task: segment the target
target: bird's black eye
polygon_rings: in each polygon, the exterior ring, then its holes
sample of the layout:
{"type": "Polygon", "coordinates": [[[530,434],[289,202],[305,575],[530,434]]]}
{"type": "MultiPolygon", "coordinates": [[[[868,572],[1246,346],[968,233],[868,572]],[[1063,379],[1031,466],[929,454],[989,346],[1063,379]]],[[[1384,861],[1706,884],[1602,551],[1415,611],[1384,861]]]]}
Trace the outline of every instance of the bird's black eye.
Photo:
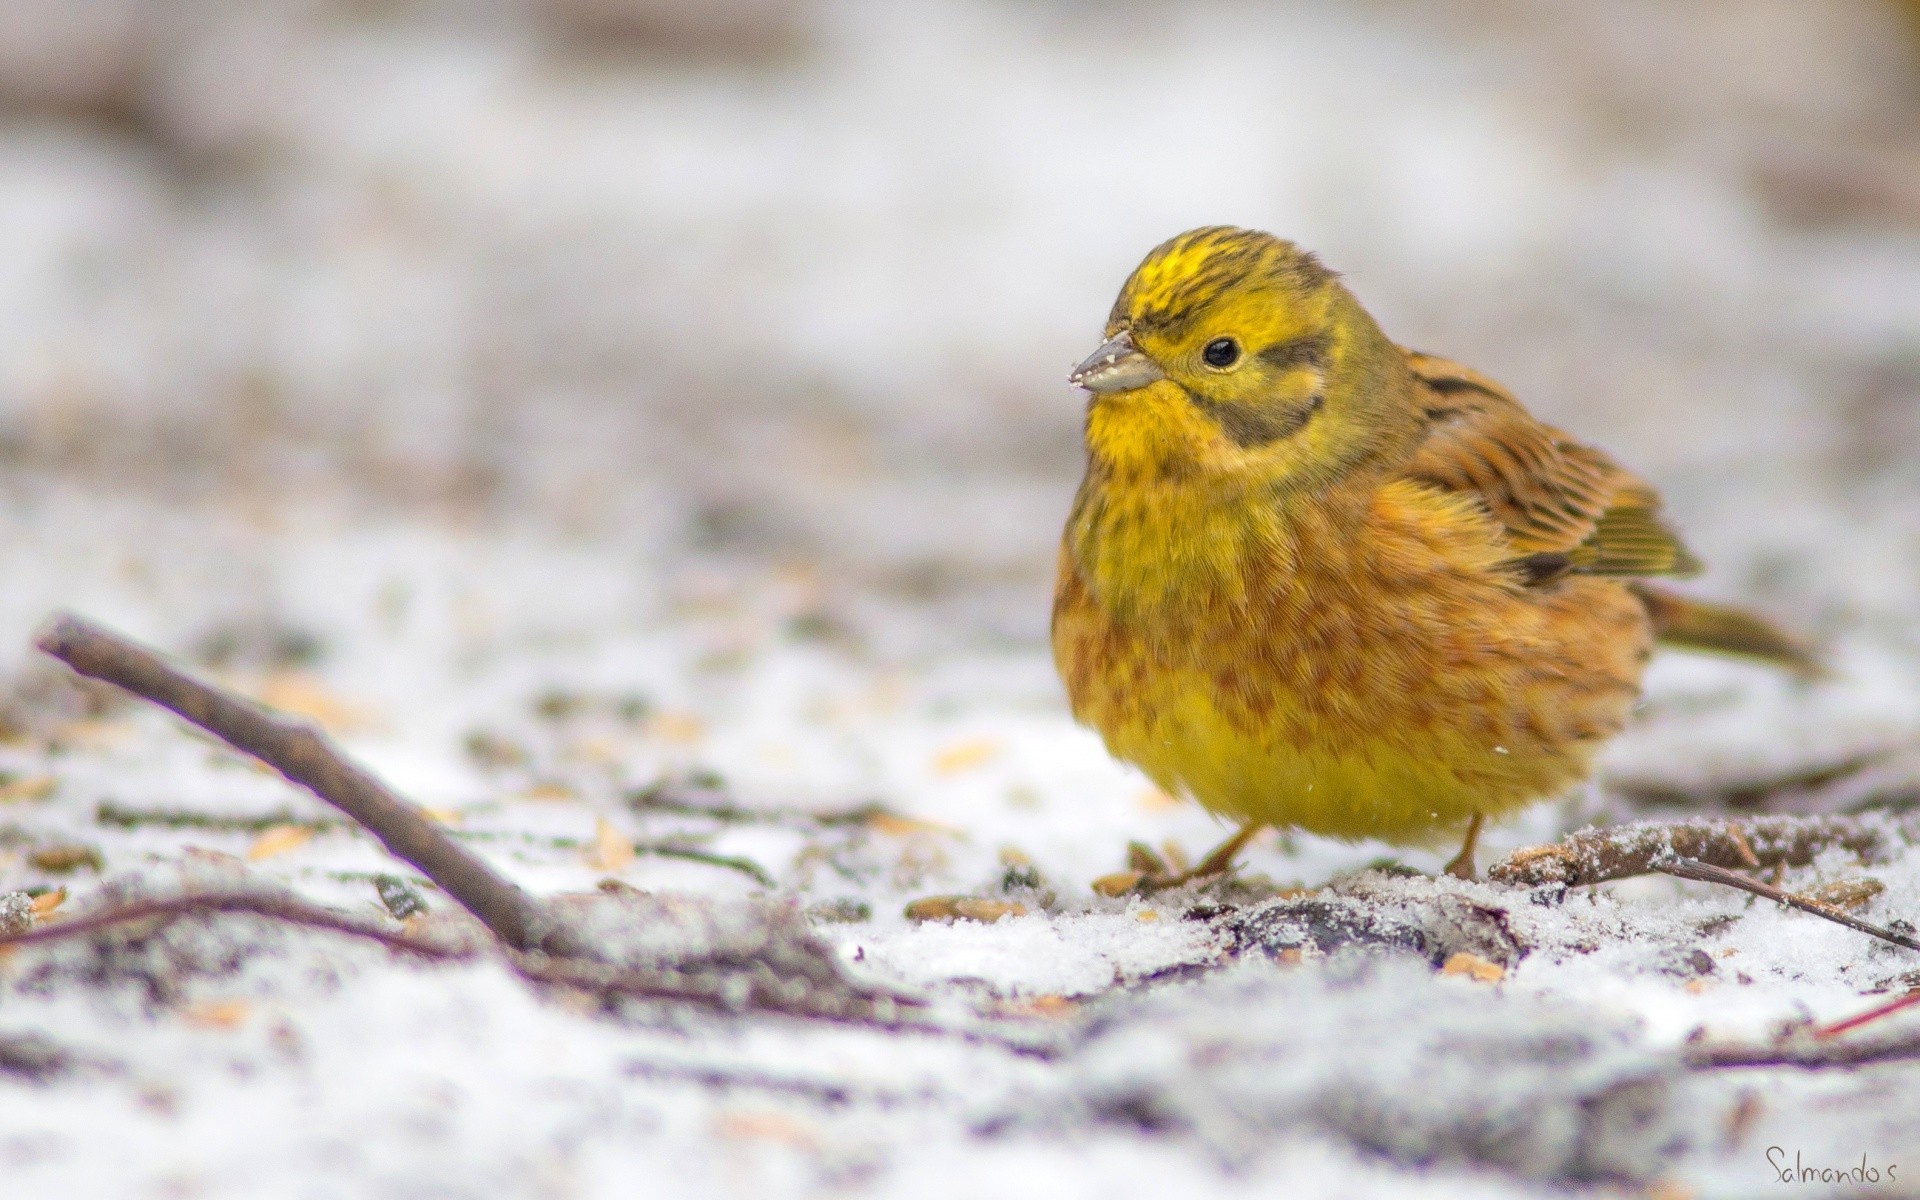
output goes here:
{"type": "Polygon", "coordinates": [[[1231,367],[1240,358],[1240,347],[1234,339],[1224,337],[1215,339],[1206,344],[1202,351],[1202,357],[1207,365],[1217,368],[1231,367]]]}

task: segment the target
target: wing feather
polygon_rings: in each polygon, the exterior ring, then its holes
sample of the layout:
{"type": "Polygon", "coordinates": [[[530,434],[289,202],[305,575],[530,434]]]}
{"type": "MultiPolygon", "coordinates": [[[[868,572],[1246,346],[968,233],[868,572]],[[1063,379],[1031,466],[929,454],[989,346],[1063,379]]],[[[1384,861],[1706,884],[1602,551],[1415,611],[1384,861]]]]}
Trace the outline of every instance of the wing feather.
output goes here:
{"type": "Polygon", "coordinates": [[[1604,453],[1534,419],[1505,389],[1472,369],[1444,358],[1408,351],[1408,361],[1421,388],[1428,433],[1404,469],[1406,476],[1445,490],[1474,495],[1506,530],[1519,556],[1564,555],[1569,571],[1617,577],[1682,576],[1695,573],[1700,565],[1659,514],[1659,494],[1604,453]]]}

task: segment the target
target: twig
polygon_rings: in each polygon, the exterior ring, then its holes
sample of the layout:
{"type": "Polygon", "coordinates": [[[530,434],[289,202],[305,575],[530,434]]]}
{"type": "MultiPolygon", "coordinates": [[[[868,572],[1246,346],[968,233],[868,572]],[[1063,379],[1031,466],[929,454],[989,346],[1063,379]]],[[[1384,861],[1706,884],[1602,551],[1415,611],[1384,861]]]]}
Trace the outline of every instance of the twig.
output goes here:
{"type": "MultiPolygon", "coordinates": [[[[1674,877],[1729,886],[1830,921],[1910,950],[1920,950],[1920,940],[1861,920],[1830,905],[1752,879],[1730,870],[1681,857],[1654,863],[1654,870],[1674,877]]],[[[1860,1046],[1839,1050],[1817,1046],[1791,1045],[1763,1048],[1724,1047],[1705,1052],[1710,1058],[1705,1065],[1728,1066],[1761,1065],[1852,1065],[1860,1062],[1920,1056],[1920,1037],[1911,1036],[1885,1045],[1860,1046]]],[[[1920,989],[1855,1016],[1812,1031],[1816,1044],[1920,1003],[1920,989]]]]}
{"type": "MultiPolygon", "coordinates": [[[[774,823],[789,822],[811,826],[837,826],[866,824],[877,816],[888,815],[887,807],[874,801],[844,809],[812,810],[792,806],[746,807],[723,799],[707,802],[690,798],[664,781],[630,793],[626,802],[635,811],[707,818],[719,823],[774,823]]],[[[697,794],[721,795],[716,789],[702,788],[689,789],[697,794]]]]}
{"type": "Polygon", "coordinates": [[[256,892],[201,892],[160,899],[137,900],[0,938],[0,948],[42,944],[89,934],[109,927],[151,919],[172,918],[207,913],[245,913],[375,941],[394,950],[437,961],[472,957],[471,950],[452,947],[356,921],[329,910],[288,897],[256,892]]]}
{"type": "Polygon", "coordinates": [[[171,829],[197,829],[210,831],[259,833],[275,827],[292,825],[319,833],[345,827],[346,823],[337,818],[300,816],[287,809],[251,816],[210,813],[179,809],[135,809],[108,800],[96,805],[95,819],[98,824],[130,829],[146,826],[158,826],[171,829]]]}
{"type": "Polygon", "coordinates": [[[1898,998],[1881,1004],[1861,1013],[1815,1030],[1813,1035],[1818,1039],[1831,1038],[1876,1021],[1897,1012],[1920,1004],[1920,989],[1915,989],[1898,998]]]}
{"type": "MultiPolygon", "coordinates": [[[[170,711],[236,749],[263,761],[368,829],[396,856],[409,863],[485,925],[506,948],[513,968],[533,982],[583,989],[600,995],[690,1002],[731,1011],[749,1009],[808,1018],[906,1027],[899,1014],[920,1002],[851,982],[825,952],[803,957],[813,970],[784,976],[760,956],[734,962],[642,969],[596,960],[591,948],[564,934],[553,915],[342,754],[311,726],[273,716],[255,704],[189,677],[146,648],[69,614],[55,618],[35,641],[39,648],[88,677],[105,681],[170,711]]],[[[443,958],[468,954],[357,922],[292,900],[254,894],[204,894],[165,901],[141,901],[0,941],[0,945],[53,940],[125,921],[197,911],[245,911],[365,937],[417,954],[443,958]]],[[[682,848],[645,847],[653,853],[674,852],[765,877],[755,864],[682,848]]]]}
{"type": "Polygon", "coordinates": [[[1729,886],[1798,910],[1809,913],[1907,949],[1920,950],[1920,940],[1858,919],[1831,905],[1792,893],[1721,867],[1686,858],[1676,857],[1651,864],[1654,871],[1680,878],[1729,886]]]}
{"type": "Polygon", "coordinates": [[[418,808],[396,796],[379,781],[345,757],[311,725],[273,716],[257,705],[185,675],[142,646],[68,613],[55,617],[36,639],[37,646],[84,676],[108,682],[172,712],[238,750],[255,757],[367,828],[395,855],[417,868],[511,948],[567,952],[559,928],[537,901],[439,830],[418,808]]]}
{"type": "Polygon", "coordinates": [[[760,865],[745,857],[729,856],[671,843],[658,843],[636,842],[634,848],[637,854],[681,859],[741,872],[753,878],[764,887],[771,888],[776,887],[776,880],[760,865]]]}
{"type": "Polygon", "coordinates": [[[1818,852],[1838,845],[1866,858],[1881,850],[1886,837],[1879,826],[1857,817],[1833,816],[1813,817],[1771,816],[1732,822],[1726,819],[1639,823],[1576,833],[1555,844],[1518,850],[1488,870],[1490,880],[1514,886],[1585,885],[1654,872],[1661,861],[1683,858],[1722,868],[1807,864],[1818,852]]]}
{"type": "Polygon", "coordinates": [[[1687,1049],[1687,1064],[1696,1068],[1724,1068],[1788,1066],[1806,1068],[1843,1067],[1920,1058],[1920,1031],[1891,1039],[1876,1041],[1851,1039],[1820,1041],[1797,1036],[1770,1045],[1724,1044],[1707,1044],[1687,1049]]]}
{"type": "MultiPolygon", "coordinates": [[[[685,972],[650,972],[591,960],[555,958],[542,952],[510,953],[509,965],[530,982],[578,989],[605,997],[670,1000],[721,1010],[752,1009],[814,1019],[824,1018],[891,1027],[921,1028],[924,1023],[907,1021],[902,1014],[925,1006],[916,999],[878,992],[847,990],[829,985],[786,994],[778,979],[733,975],[719,981],[685,972]]],[[[451,946],[361,922],[290,897],[258,892],[199,892],[161,899],[136,900],[1,938],[0,948],[43,944],[75,938],[125,924],[206,914],[243,913],[374,941],[393,950],[434,961],[474,959],[472,948],[451,946]]]]}

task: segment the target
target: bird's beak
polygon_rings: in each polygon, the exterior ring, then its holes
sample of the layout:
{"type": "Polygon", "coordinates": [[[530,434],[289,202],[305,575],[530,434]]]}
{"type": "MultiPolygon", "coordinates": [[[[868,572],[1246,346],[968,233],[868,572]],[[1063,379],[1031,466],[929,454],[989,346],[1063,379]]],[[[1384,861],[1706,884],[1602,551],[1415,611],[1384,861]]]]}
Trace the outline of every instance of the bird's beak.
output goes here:
{"type": "Polygon", "coordinates": [[[1125,391],[1139,388],[1166,377],[1160,366],[1134,346],[1129,332],[1123,330],[1104,343],[1069,374],[1069,382],[1097,394],[1125,391]]]}

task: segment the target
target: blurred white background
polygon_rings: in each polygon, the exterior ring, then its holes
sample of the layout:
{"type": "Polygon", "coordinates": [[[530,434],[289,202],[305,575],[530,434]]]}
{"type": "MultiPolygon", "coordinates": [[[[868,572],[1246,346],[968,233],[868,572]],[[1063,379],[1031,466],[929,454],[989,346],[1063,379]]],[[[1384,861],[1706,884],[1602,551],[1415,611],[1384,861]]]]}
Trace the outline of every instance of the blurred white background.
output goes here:
{"type": "Polygon", "coordinates": [[[1580,5],[1504,0],[1321,4],[783,0],[3,0],[0,9],[0,438],[14,521],[46,490],[271,520],[511,526],[641,552],[635,569],[700,554],[818,568],[837,583],[944,605],[936,638],[1040,639],[1053,540],[1079,466],[1080,401],[1062,373],[1092,342],[1116,287],[1147,248],[1182,228],[1223,221],[1269,228],[1321,252],[1402,342],[1464,358],[1511,385],[1539,412],[1610,448],[1663,485],[1723,590],[1751,594],[1830,634],[1875,618],[1899,641],[1920,598],[1920,509],[1911,448],[1920,436],[1920,30],[1897,3],[1675,0],[1580,5]]]}

